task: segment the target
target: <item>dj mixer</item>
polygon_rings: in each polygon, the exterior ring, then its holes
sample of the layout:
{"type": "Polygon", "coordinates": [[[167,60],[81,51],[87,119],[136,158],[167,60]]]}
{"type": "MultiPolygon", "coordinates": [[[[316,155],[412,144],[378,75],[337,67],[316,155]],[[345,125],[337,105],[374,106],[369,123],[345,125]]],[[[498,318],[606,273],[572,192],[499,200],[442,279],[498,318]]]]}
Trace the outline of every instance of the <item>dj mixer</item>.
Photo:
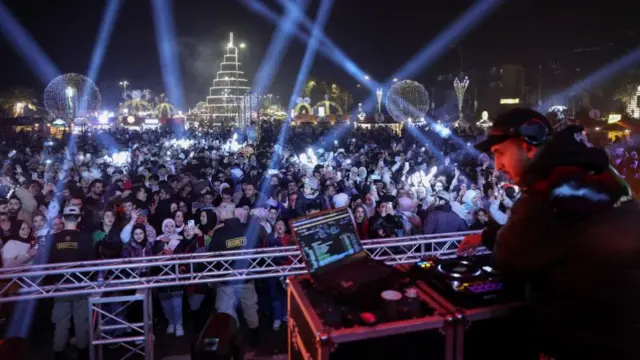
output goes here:
{"type": "Polygon", "coordinates": [[[500,276],[489,264],[489,255],[479,255],[479,256],[460,258],[462,257],[439,258],[431,257],[416,263],[415,268],[417,276],[454,305],[459,307],[468,308],[481,307],[515,301],[522,294],[517,290],[506,286],[500,276]]]}

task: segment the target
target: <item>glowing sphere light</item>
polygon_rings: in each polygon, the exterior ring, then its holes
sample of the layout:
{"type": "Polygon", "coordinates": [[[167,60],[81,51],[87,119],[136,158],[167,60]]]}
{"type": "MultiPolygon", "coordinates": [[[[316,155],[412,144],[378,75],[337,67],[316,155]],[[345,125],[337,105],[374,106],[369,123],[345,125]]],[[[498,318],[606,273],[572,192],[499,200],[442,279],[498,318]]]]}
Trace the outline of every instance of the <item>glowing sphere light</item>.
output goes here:
{"type": "Polygon", "coordinates": [[[53,116],[57,118],[72,118],[87,117],[97,112],[101,106],[101,95],[97,87],[92,80],[85,76],[73,73],[69,73],[57,77],[50,82],[46,88],[44,94],[44,104],[47,111],[53,116]]]}
{"type": "Polygon", "coordinates": [[[387,93],[386,100],[386,107],[393,119],[399,122],[407,121],[410,118],[420,118],[425,116],[429,108],[429,96],[427,90],[420,83],[410,80],[404,80],[394,83],[387,93]]]}

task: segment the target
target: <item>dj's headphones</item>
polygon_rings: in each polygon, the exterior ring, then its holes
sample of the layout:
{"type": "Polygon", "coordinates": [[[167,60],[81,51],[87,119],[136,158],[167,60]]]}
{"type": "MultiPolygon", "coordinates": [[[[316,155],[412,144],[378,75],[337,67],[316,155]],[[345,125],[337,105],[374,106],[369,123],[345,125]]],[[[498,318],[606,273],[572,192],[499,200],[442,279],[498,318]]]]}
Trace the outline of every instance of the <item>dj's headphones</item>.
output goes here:
{"type": "Polygon", "coordinates": [[[546,141],[551,134],[551,130],[547,124],[543,120],[533,117],[520,126],[514,127],[506,126],[508,127],[494,126],[488,131],[490,136],[520,137],[526,142],[534,146],[538,146],[546,141]]]}

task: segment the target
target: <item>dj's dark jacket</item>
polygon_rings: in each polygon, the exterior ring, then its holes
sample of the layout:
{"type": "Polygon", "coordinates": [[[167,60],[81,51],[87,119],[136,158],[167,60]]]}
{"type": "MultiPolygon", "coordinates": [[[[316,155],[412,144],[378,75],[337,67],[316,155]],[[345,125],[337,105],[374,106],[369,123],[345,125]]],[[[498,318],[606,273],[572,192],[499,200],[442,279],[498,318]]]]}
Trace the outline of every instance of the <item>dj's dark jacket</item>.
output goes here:
{"type": "Polygon", "coordinates": [[[542,350],[560,360],[581,358],[640,359],[640,349],[636,346],[640,335],[640,312],[637,308],[640,303],[640,203],[632,198],[628,186],[609,165],[606,153],[586,145],[579,136],[580,128],[570,127],[555,135],[551,141],[540,149],[526,170],[522,195],[512,208],[508,222],[501,228],[493,226],[483,232],[483,243],[492,250],[495,265],[504,276],[524,280],[529,286],[533,315],[542,350]]]}

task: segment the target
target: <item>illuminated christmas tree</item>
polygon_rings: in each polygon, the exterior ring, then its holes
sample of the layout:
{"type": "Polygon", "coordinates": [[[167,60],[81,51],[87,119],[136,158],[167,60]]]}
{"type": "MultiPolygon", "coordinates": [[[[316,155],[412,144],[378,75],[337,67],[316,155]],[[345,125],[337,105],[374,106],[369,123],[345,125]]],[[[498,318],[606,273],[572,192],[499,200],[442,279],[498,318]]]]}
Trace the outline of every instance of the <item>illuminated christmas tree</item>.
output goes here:
{"type": "MultiPolygon", "coordinates": [[[[230,41],[227,47],[227,52],[213,81],[213,85],[210,89],[210,94],[207,98],[207,107],[210,114],[215,118],[231,120],[236,121],[242,110],[241,109],[245,97],[249,92],[248,80],[243,78],[244,72],[240,70],[240,64],[238,54],[238,49],[233,42],[233,33],[230,33],[230,41]]],[[[240,44],[240,48],[244,48],[244,44],[240,44]]]]}

